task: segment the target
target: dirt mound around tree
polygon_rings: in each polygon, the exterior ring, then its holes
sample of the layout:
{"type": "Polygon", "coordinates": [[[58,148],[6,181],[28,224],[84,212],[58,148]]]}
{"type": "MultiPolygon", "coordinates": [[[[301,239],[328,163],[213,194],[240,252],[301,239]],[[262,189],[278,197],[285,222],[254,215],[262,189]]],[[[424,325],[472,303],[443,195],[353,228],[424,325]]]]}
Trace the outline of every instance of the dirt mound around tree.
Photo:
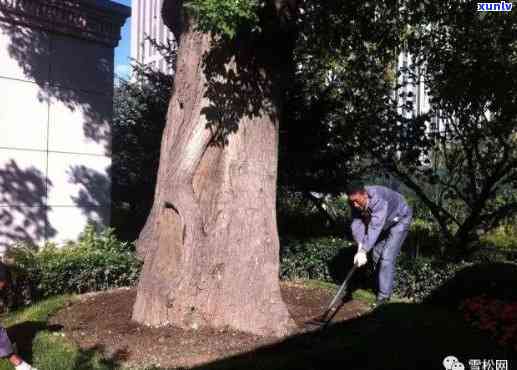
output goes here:
{"type": "MultiPolygon", "coordinates": [[[[131,321],[132,308],[136,297],[136,289],[118,289],[113,291],[85,295],[78,301],[61,310],[50,320],[50,324],[62,325],[64,333],[84,350],[99,349],[107,357],[120,364],[131,366],[189,367],[213,361],[230,356],[253,351],[258,348],[278,341],[279,339],[254,336],[249,334],[230,330],[218,330],[203,328],[196,330],[184,330],[174,327],[149,328],[131,321]]],[[[334,292],[319,288],[309,288],[300,283],[284,282],[281,285],[283,298],[292,316],[300,327],[300,333],[308,330],[303,324],[308,320],[322,313],[334,292]]],[[[345,304],[333,320],[342,321],[356,317],[367,311],[367,305],[362,301],[352,300],[345,304]]]]}

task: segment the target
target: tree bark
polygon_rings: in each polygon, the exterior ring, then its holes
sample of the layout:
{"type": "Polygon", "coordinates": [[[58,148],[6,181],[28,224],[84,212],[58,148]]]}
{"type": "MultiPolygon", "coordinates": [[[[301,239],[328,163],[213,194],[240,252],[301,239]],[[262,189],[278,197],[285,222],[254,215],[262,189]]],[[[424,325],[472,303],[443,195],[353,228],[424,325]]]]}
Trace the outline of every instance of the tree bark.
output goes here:
{"type": "Polygon", "coordinates": [[[251,46],[241,54],[243,42],[236,53],[214,52],[214,41],[209,35],[196,32],[183,20],[183,29],[179,41],[176,77],[161,148],[160,164],[153,208],[137,243],[138,254],[144,261],[132,318],[143,324],[153,326],[175,325],[184,328],[208,327],[233,329],[269,336],[284,336],[296,327],[282,299],[279,284],[279,242],[276,220],[276,194],[280,92],[275,83],[275,62],[265,69],[264,63],[256,63],[255,54],[261,52],[260,46],[251,46]]]}

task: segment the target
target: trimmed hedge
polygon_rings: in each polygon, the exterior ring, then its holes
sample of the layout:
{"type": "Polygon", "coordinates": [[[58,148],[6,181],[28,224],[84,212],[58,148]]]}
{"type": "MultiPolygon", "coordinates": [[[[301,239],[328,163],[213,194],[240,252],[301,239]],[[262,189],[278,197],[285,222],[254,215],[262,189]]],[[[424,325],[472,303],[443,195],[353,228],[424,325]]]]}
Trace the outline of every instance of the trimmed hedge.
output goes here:
{"type": "Polygon", "coordinates": [[[98,235],[93,227],[88,226],[76,244],[71,242],[59,248],[54,244],[50,243],[38,250],[32,246],[24,245],[19,245],[11,249],[7,258],[15,262],[10,268],[12,277],[14,298],[17,305],[30,303],[40,298],[59,294],[72,293],[81,293],[134,285],[139,275],[141,264],[136,258],[133,251],[134,247],[127,243],[118,241],[114,235],[113,229],[107,229],[98,235]]]}
{"type": "MultiPolygon", "coordinates": [[[[134,253],[134,244],[119,241],[111,228],[98,234],[93,226],[88,226],[76,243],[71,242],[61,248],[53,244],[47,244],[40,250],[28,245],[21,245],[11,249],[8,256],[15,262],[11,269],[13,280],[14,300],[18,305],[32,302],[38,298],[67,293],[81,293],[134,285],[138,278],[141,266],[134,253]]],[[[312,279],[336,283],[340,283],[351,266],[356,249],[354,244],[347,240],[333,237],[302,240],[282,238],[280,252],[280,276],[284,279],[312,279]]],[[[413,258],[403,253],[399,258],[396,270],[394,291],[395,295],[421,302],[431,296],[444,298],[464,291],[462,284],[470,284],[471,278],[457,284],[446,284],[457,278],[458,271],[462,271],[467,267],[478,266],[482,258],[474,262],[454,264],[442,262],[429,258],[413,258]]],[[[362,269],[354,276],[352,284],[356,287],[369,288],[376,279],[370,266],[362,269]]],[[[477,284],[479,289],[468,293],[484,294],[489,288],[481,283],[482,279],[477,284]]]]}
{"type": "Polygon", "coordinates": [[[351,249],[352,243],[342,239],[330,237],[305,240],[304,241],[293,239],[281,239],[280,258],[280,276],[284,279],[310,279],[334,282],[335,270],[332,263],[339,259],[343,250],[351,249]]]}
{"type": "Polygon", "coordinates": [[[415,301],[420,302],[426,298],[446,282],[455,276],[457,272],[469,264],[464,262],[459,264],[448,263],[427,258],[419,258],[415,259],[402,255],[398,260],[396,268],[396,272],[394,286],[394,294],[400,297],[408,298],[415,301]]]}
{"type": "MultiPolygon", "coordinates": [[[[356,250],[355,246],[349,241],[337,238],[319,238],[304,241],[289,239],[281,240],[281,278],[288,279],[314,279],[341,284],[346,273],[353,263],[353,256],[356,250]]],[[[421,301],[428,297],[431,293],[450,279],[455,276],[456,272],[469,265],[468,263],[455,264],[442,262],[428,258],[413,258],[403,253],[398,259],[394,285],[394,294],[399,297],[408,298],[415,301],[421,301]]],[[[374,286],[376,280],[370,259],[370,263],[353,277],[352,287],[370,288],[374,286]]]]}

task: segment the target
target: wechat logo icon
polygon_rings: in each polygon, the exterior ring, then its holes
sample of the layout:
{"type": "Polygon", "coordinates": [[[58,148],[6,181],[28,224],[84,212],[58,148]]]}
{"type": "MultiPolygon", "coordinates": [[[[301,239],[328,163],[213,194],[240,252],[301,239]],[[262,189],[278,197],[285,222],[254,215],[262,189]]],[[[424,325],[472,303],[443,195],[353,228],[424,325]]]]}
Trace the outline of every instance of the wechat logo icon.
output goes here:
{"type": "Polygon", "coordinates": [[[446,370],[465,370],[465,368],[464,364],[459,361],[455,356],[446,356],[443,361],[443,365],[446,370]]]}

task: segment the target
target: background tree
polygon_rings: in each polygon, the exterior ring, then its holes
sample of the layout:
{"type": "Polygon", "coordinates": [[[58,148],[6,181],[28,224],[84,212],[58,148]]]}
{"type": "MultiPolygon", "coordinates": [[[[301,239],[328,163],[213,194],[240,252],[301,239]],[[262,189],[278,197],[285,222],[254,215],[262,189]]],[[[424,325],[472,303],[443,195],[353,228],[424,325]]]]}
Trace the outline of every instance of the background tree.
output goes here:
{"type": "MultiPolygon", "coordinates": [[[[395,64],[401,38],[401,23],[397,21],[398,9],[395,2],[387,1],[368,2],[362,1],[331,1],[325,2],[309,1],[305,3],[307,12],[294,53],[296,69],[293,82],[288,90],[280,139],[279,185],[289,193],[295,192],[305,197],[307,202],[314,204],[327,219],[343,232],[346,228],[342,219],[336,219],[325,205],[325,197],[314,197],[313,192],[335,197],[343,193],[346,184],[352,180],[367,176],[372,177],[371,159],[365,154],[363,138],[352,132],[359,132],[350,128],[357,124],[356,116],[374,109],[392,108],[387,99],[395,90],[395,64]]],[[[382,175],[381,171],[377,170],[373,174],[382,175]]]]}
{"type": "MultiPolygon", "coordinates": [[[[136,239],[145,222],[151,208],[156,181],[156,174],[158,169],[160,144],[165,122],[167,109],[171,94],[172,76],[161,73],[141,65],[135,65],[133,72],[134,79],[129,81],[119,80],[114,92],[114,117],[112,123],[112,223],[121,239],[132,241],[136,239]]],[[[174,58],[174,48],[169,48],[169,58],[174,58]]]]}
{"type": "Polygon", "coordinates": [[[407,186],[414,191],[430,210],[439,224],[445,244],[454,247],[454,255],[463,256],[481,232],[486,232],[517,211],[516,199],[517,161],[516,141],[517,115],[516,95],[517,81],[517,45],[514,40],[517,33],[515,13],[479,13],[474,5],[452,1],[439,4],[408,2],[404,15],[407,26],[407,49],[417,62],[404,72],[409,76],[409,83],[415,83],[422,79],[429,90],[431,109],[428,114],[406,119],[402,116],[375,117],[368,123],[384,133],[376,136],[388,140],[370,141],[369,152],[387,170],[394,174],[407,186]],[[439,124],[435,130],[429,130],[431,121],[439,124]]]}
{"type": "Polygon", "coordinates": [[[490,15],[477,12],[476,6],[462,2],[449,2],[437,4],[403,1],[394,6],[388,2],[355,4],[353,12],[345,10],[347,2],[339,12],[326,4],[311,8],[320,15],[310,19],[320,19],[331,27],[317,27],[307,21],[308,29],[298,46],[296,82],[289,95],[280,161],[282,184],[299,191],[312,201],[309,190],[336,194],[350,178],[368,175],[391,175],[403,183],[408,195],[415,194],[440,226],[444,249],[450,245],[457,256],[464,255],[479,235],[492,229],[515,213],[515,77],[515,15],[508,13],[490,15]],[[415,97],[403,91],[423,81],[431,98],[431,110],[425,114],[415,116],[415,97]],[[415,63],[395,71],[400,51],[409,53],[415,63]],[[326,15],[329,9],[340,17],[326,15]],[[329,30],[329,35],[311,30],[329,30]],[[332,38],[338,28],[341,34],[332,38]]]}
{"type": "MultiPolygon", "coordinates": [[[[156,175],[160,158],[160,145],[166,118],[174,76],[157,71],[151,67],[134,63],[132,77],[129,81],[119,80],[115,88],[113,101],[112,140],[112,146],[113,150],[111,171],[112,175],[112,214],[111,221],[119,237],[124,240],[135,241],[143,227],[151,209],[156,183],[156,175]]],[[[172,42],[165,44],[160,44],[150,40],[153,44],[162,54],[169,65],[174,69],[176,57],[176,45],[172,42]]]]}

